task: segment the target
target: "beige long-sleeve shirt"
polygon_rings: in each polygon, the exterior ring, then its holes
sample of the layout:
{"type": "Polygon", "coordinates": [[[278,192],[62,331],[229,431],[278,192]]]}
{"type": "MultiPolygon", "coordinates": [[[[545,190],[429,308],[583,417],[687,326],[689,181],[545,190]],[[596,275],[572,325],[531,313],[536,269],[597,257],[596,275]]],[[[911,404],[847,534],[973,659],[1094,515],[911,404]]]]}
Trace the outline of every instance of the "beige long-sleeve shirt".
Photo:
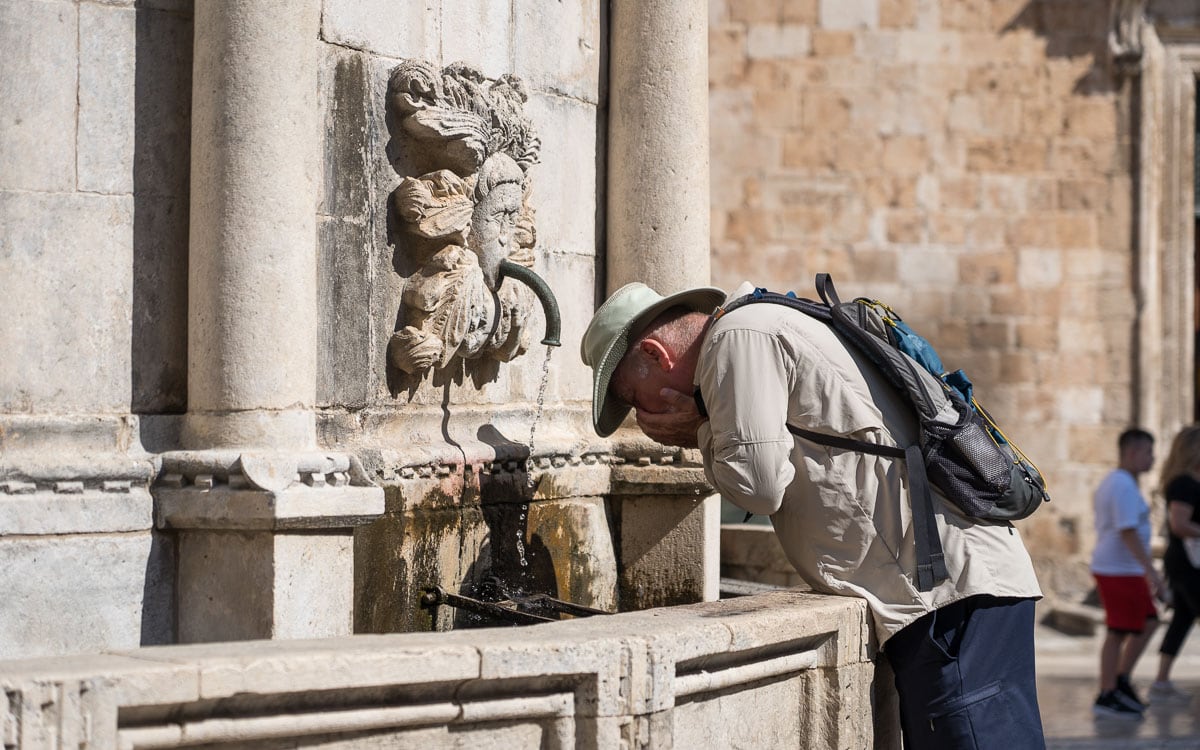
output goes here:
{"type": "MultiPolygon", "coordinates": [[[[904,460],[829,447],[793,436],[785,425],[892,446],[911,446],[919,437],[912,410],[862,355],[847,348],[827,325],[800,312],[775,304],[747,305],[717,319],[707,332],[695,378],[710,416],[697,433],[708,479],[726,499],[755,514],[769,515],[786,554],[799,573],[816,591],[867,599],[881,644],[918,616],[975,593],[1019,597],[1041,596],[1032,564],[1017,530],[1007,523],[974,522],[934,490],[934,511],[950,577],[929,592],[918,592],[911,512],[904,460]]],[[[754,290],[748,282],[729,296],[729,301],[754,290]]]]}

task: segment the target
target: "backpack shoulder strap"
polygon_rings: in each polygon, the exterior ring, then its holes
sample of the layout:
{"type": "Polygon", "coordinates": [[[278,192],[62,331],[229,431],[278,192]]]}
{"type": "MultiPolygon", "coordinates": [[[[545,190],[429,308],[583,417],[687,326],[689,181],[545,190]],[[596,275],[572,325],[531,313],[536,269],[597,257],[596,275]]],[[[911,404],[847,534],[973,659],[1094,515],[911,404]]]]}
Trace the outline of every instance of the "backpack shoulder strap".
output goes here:
{"type": "MultiPolygon", "coordinates": [[[[851,438],[812,431],[797,427],[788,423],[786,428],[793,434],[819,444],[842,449],[889,457],[905,459],[905,470],[908,477],[917,570],[917,587],[919,591],[930,591],[939,583],[949,577],[933,511],[931,486],[925,470],[924,457],[919,444],[904,449],[892,446],[869,443],[851,438]]],[[[747,513],[746,521],[752,515],[747,513]]]]}
{"type": "Polygon", "coordinates": [[[753,292],[733,300],[717,309],[713,315],[714,320],[718,319],[724,315],[748,304],[757,303],[772,303],[789,307],[826,323],[831,323],[831,312],[828,305],[819,303],[812,300],[800,298],[791,292],[784,294],[769,291],[762,288],[756,288],[753,292]]]}

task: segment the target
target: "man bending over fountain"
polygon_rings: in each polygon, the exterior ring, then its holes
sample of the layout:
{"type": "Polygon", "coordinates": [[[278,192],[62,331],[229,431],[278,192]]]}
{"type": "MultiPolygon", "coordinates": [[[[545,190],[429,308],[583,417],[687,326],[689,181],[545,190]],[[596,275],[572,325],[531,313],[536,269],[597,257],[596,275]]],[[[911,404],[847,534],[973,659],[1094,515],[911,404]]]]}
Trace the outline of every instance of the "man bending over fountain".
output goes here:
{"type": "Polygon", "coordinates": [[[1044,742],[1036,695],[1033,640],[1034,600],[1042,595],[1026,549],[1011,525],[971,521],[934,489],[936,522],[950,578],[923,592],[914,581],[916,555],[902,459],[822,446],[791,434],[786,425],[889,446],[911,446],[919,436],[911,408],[856,351],[849,350],[825,324],[798,311],[773,304],[746,305],[714,319],[713,309],[754,290],[746,283],[727,298],[716,288],[699,288],[664,297],[641,283],[620,288],[596,313],[582,339],[582,358],[594,370],[593,423],[601,437],[613,433],[632,408],[643,433],[664,444],[700,448],[707,478],[722,496],[751,513],[768,515],[791,563],[816,592],[861,597],[868,602],[880,642],[894,670],[906,748],[1043,748],[1044,742]],[[693,393],[703,393],[704,417],[693,393]]]}

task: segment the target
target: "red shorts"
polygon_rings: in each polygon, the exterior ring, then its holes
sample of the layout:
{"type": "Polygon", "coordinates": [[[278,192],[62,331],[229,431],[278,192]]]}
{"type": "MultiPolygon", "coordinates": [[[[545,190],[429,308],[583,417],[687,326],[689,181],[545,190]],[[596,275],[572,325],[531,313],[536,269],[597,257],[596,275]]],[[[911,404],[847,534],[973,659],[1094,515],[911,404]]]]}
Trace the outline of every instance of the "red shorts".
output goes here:
{"type": "Polygon", "coordinates": [[[1147,620],[1157,619],[1157,611],[1152,598],[1149,585],[1143,576],[1118,576],[1093,574],[1100,599],[1105,611],[1107,627],[1113,630],[1134,633],[1140,633],[1144,630],[1147,620]]]}

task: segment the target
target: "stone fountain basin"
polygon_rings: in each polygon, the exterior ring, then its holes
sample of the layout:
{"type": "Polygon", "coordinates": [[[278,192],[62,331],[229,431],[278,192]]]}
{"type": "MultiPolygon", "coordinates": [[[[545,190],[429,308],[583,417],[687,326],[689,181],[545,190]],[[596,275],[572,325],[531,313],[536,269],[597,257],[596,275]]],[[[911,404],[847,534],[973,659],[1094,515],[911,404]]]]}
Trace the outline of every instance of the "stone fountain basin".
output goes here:
{"type": "Polygon", "coordinates": [[[21,747],[56,740],[66,746],[82,740],[95,747],[158,748],[193,746],[271,748],[322,741],[339,748],[415,747],[598,748],[635,747],[899,747],[890,672],[875,663],[866,607],[862,601],[783,590],[726,600],[530,626],[431,633],[350,636],[323,640],[259,641],[156,647],[91,655],[0,662],[0,716],[7,730],[4,741],[21,747]]]}

